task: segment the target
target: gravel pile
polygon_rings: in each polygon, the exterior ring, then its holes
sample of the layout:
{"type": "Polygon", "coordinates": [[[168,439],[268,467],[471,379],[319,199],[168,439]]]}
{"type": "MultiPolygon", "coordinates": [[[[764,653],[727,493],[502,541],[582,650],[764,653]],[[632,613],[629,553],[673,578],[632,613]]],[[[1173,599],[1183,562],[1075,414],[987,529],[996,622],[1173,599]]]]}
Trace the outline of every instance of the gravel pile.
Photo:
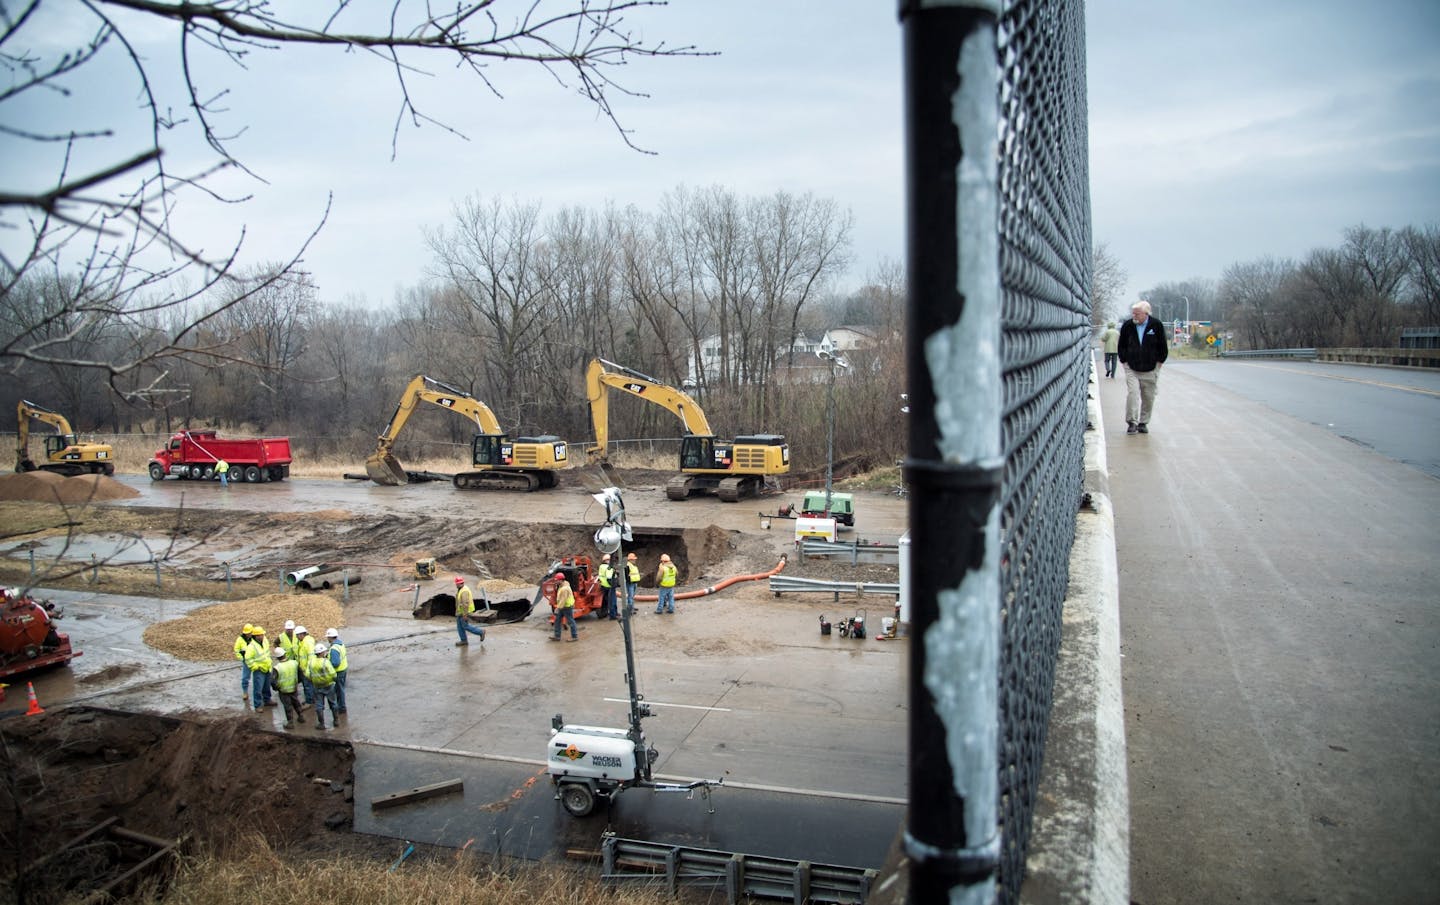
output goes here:
{"type": "Polygon", "coordinates": [[[139,497],[139,492],[110,477],[102,475],[89,475],[66,477],[45,471],[35,471],[22,473],[0,475],[0,501],[30,501],[71,504],[139,497]]]}
{"type": "Polygon", "coordinates": [[[343,628],[342,607],[336,598],[324,593],[277,593],[195,609],[181,618],[152,625],[145,629],[143,637],[146,644],[184,660],[205,661],[234,659],[233,645],[245,623],[257,624],[264,628],[272,645],[282,632],[286,619],[306,627],[311,637],[318,641],[323,640],[326,628],[343,628]]]}

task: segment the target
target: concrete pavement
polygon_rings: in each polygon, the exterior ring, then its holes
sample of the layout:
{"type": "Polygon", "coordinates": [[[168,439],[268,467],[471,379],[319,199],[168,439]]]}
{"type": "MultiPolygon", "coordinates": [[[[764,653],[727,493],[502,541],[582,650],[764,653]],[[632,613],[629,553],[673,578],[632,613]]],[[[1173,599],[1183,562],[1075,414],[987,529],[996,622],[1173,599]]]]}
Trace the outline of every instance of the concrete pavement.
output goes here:
{"type": "Polygon", "coordinates": [[[1433,477],[1195,378],[1192,364],[1173,362],[1164,369],[1150,435],[1124,434],[1122,379],[1100,381],[1117,549],[1131,824],[1131,900],[1139,905],[1225,902],[1433,902],[1440,879],[1440,634],[1440,484],[1433,477]]]}

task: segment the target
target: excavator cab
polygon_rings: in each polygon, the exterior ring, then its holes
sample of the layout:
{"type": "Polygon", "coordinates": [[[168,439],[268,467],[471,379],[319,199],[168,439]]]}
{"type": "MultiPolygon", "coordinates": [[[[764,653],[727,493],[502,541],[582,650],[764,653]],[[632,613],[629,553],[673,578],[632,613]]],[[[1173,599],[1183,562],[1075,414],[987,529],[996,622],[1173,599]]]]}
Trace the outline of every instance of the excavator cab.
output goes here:
{"type": "Polygon", "coordinates": [[[472,462],[474,466],[494,467],[499,466],[506,467],[514,465],[514,445],[506,434],[476,434],[472,442],[472,462]]]}
{"type": "Polygon", "coordinates": [[[680,468],[685,469],[709,469],[719,467],[715,462],[715,438],[711,436],[688,435],[682,438],[681,445],[680,468]]]}

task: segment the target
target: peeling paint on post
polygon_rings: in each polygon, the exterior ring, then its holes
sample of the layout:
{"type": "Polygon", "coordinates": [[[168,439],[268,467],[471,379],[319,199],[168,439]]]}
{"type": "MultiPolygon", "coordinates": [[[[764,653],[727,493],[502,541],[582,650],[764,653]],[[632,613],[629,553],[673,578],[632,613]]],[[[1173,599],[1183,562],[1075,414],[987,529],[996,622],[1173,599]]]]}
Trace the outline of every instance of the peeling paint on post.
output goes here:
{"type": "Polygon", "coordinates": [[[905,41],[908,283],[907,376],[912,401],[906,479],[910,486],[912,638],[911,654],[910,804],[904,847],[910,863],[909,899],[913,902],[992,902],[999,851],[998,803],[999,493],[1003,471],[997,136],[997,2],[901,1],[900,15],[905,41]]]}

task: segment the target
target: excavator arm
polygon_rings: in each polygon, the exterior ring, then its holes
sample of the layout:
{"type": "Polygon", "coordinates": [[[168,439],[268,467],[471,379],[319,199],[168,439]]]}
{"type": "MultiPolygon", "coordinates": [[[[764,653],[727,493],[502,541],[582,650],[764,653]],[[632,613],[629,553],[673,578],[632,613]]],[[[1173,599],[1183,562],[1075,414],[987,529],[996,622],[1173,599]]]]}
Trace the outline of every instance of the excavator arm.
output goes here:
{"type": "Polygon", "coordinates": [[[713,436],[708,420],[699,405],[687,394],[639,372],[600,358],[595,358],[588,365],[586,378],[587,392],[596,440],[595,444],[585,450],[590,461],[607,461],[608,437],[608,389],[620,390],[665,408],[680,419],[687,434],[705,437],[713,436]]]}
{"type": "Polygon", "coordinates": [[[377,483],[390,486],[407,484],[406,472],[391,451],[395,440],[421,402],[430,403],[463,415],[475,423],[480,433],[497,434],[503,433],[493,411],[481,401],[463,391],[422,375],[417,375],[407,386],[394,413],[379,437],[375,451],[366,461],[367,475],[377,483]]]}
{"type": "Polygon", "coordinates": [[[28,449],[30,419],[34,419],[53,426],[59,434],[66,438],[65,445],[70,446],[75,444],[74,433],[69,422],[63,415],[38,404],[22,399],[17,406],[17,447],[16,472],[32,471],[37,468],[29,456],[28,449]]]}

